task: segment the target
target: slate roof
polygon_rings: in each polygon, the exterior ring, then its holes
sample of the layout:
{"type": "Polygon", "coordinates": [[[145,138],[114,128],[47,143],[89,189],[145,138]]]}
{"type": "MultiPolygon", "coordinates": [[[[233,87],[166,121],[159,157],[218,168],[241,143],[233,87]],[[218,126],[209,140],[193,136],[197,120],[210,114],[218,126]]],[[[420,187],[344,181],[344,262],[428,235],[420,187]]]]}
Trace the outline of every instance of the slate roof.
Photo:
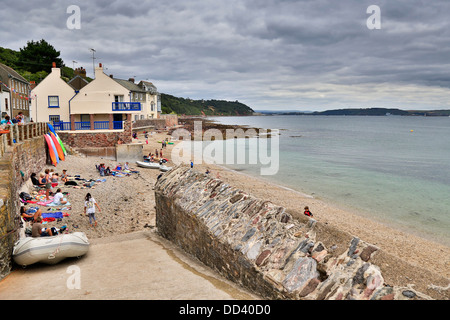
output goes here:
{"type": "Polygon", "coordinates": [[[114,80],[124,87],[130,91],[143,93],[147,92],[142,88],[140,87],[136,84],[130,81],[126,80],[113,78],[113,80],[114,80]]]}

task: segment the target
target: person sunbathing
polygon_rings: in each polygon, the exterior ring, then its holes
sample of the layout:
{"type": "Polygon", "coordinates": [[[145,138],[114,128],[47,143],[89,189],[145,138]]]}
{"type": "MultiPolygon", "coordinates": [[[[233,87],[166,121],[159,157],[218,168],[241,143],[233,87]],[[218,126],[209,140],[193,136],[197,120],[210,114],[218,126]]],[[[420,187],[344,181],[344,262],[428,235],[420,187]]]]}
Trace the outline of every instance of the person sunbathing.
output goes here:
{"type": "Polygon", "coordinates": [[[21,216],[24,220],[26,222],[30,221],[31,222],[37,221],[37,218],[42,216],[42,210],[39,208],[31,208],[27,210],[24,205],[20,208],[20,212],[21,216]]]}

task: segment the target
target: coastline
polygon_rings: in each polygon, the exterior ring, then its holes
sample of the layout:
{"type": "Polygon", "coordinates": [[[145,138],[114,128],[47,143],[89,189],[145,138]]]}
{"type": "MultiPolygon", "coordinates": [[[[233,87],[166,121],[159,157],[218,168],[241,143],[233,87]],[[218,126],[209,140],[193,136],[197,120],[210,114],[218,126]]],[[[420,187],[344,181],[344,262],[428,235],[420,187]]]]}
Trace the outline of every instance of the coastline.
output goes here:
{"type": "MultiPolygon", "coordinates": [[[[322,200],[303,192],[277,184],[271,181],[229,168],[223,165],[202,163],[204,164],[194,164],[194,169],[204,173],[209,168],[211,177],[218,178],[231,185],[257,197],[266,199],[278,205],[282,206],[297,219],[303,219],[303,207],[308,205],[318,222],[341,231],[376,246],[393,259],[387,258],[392,265],[392,260],[399,259],[409,265],[398,266],[394,269],[386,262],[381,266],[383,273],[388,275],[390,280],[405,286],[412,277],[409,266],[416,267],[432,274],[427,275],[429,285],[433,285],[433,281],[440,281],[445,288],[450,282],[450,247],[436,241],[429,240],[381,223],[375,220],[358,214],[344,207],[338,206],[330,201],[322,200]]],[[[209,128],[213,127],[215,123],[207,119],[209,128]]],[[[190,163],[188,158],[185,163],[190,163]]]]}
{"type": "MultiPolygon", "coordinates": [[[[303,206],[309,206],[318,224],[342,232],[343,236],[331,241],[340,241],[346,246],[353,235],[381,249],[376,256],[383,275],[387,284],[415,287],[425,293],[430,286],[448,298],[450,293],[448,288],[450,273],[450,248],[441,244],[420,238],[386,226],[344,210],[328,203],[292,189],[272,183],[251,175],[218,165],[206,164],[194,164],[194,170],[204,172],[209,169],[211,178],[217,178],[256,197],[266,199],[285,208],[297,220],[307,219],[303,214],[303,206]]],[[[69,232],[82,231],[92,239],[144,230],[156,231],[156,221],[155,198],[152,189],[160,170],[140,168],[131,162],[130,166],[140,173],[123,177],[106,176],[106,182],[99,182],[92,188],[81,189],[62,187],[62,192],[69,192],[68,199],[71,204],[70,216],[61,223],[68,224],[69,232]],[[101,211],[96,213],[98,226],[94,228],[89,226],[88,218],[83,215],[84,196],[89,191],[100,205],[101,211]]],[[[114,168],[119,162],[93,157],[83,157],[71,155],[55,169],[56,173],[66,168],[70,176],[78,174],[87,179],[102,179],[95,168],[95,164],[103,163],[114,168]]],[[[147,145],[143,133],[138,133],[138,139],[133,139],[133,143],[143,143],[143,155],[161,149],[161,144],[156,142],[171,137],[166,133],[155,133],[150,135],[147,145]]],[[[176,142],[162,150],[165,157],[171,159],[171,151],[178,144],[176,142]]],[[[61,226],[53,222],[48,226],[61,226]]],[[[170,160],[168,166],[174,165],[170,160]]]]}
{"type": "Polygon", "coordinates": [[[304,220],[303,207],[308,205],[318,223],[335,230],[334,236],[340,232],[349,236],[338,237],[332,240],[344,244],[353,237],[357,237],[366,242],[376,246],[379,250],[378,259],[374,261],[380,268],[387,284],[403,286],[420,287],[423,292],[430,288],[439,287],[439,291],[443,290],[448,297],[449,293],[450,262],[450,248],[442,244],[413,235],[358,215],[340,208],[332,204],[291,189],[271,183],[259,178],[221,166],[207,164],[209,165],[194,165],[194,169],[202,171],[208,168],[214,178],[218,172],[221,180],[256,197],[265,199],[283,207],[296,219],[304,220]]]}

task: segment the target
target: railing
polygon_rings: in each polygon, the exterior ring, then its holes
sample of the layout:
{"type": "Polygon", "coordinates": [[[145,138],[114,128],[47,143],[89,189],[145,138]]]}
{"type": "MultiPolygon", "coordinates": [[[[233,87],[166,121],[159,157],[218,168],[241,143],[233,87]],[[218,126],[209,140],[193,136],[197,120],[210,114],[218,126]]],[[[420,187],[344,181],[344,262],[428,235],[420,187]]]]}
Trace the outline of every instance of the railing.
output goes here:
{"type": "Polygon", "coordinates": [[[139,102],[112,102],[112,111],[141,111],[141,103],[139,102]]]}
{"type": "MultiPolygon", "coordinates": [[[[65,122],[62,121],[58,122],[53,122],[53,126],[56,131],[71,131],[71,123],[69,122],[65,122]]],[[[109,121],[94,121],[94,130],[109,130],[109,121]]],[[[91,123],[89,122],[75,122],[75,130],[91,130],[91,123]]],[[[120,130],[124,128],[123,121],[113,121],[113,130],[120,130]]]]}
{"type": "Polygon", "coordinates": [[[59,121],[61,122],[53,122],[53,126],[55,130],[62,131],[70,131],[71,129],[71,127],[70,122],[65,122],[59,121]]]}
{"type": "Polygon", "coordinates": [[[90,130],[90,122],[75,122],[75,130],[90,130]]]}
{"type": "Polygon", "coordinates": [[[2,157],[6,150],[7,146],[22,142],[23,141],[43,135],[48,132],[48,128],[47,123],[41,122],[39,123],[30,123],[23,125],[4,125],[0,126],[1,131],[0,136],[0,157],[2,157]]]}

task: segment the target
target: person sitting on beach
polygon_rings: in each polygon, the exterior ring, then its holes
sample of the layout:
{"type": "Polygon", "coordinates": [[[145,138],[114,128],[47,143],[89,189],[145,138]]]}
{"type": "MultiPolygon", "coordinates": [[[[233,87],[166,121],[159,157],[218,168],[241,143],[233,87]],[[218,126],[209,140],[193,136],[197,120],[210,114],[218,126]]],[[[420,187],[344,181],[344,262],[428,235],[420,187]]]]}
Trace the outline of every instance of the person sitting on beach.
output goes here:
{"type": "Polygon", "coordinates": [[[100,176],[105,176],[105,167],[103,163],[98,167],[99,173],[100,171],[100,176]]]}
{"type": "Polygon", "coordinates": [[[44,187],[44,184],[40,183],[39,179],[36,177],[36,173],[32,173],[30,179],[31,177],[32,184],[37,187],[44,187]]]}
{"type": "Polygon", "coordinates": [[[63,193],[61,192],[61,188],[59,188],[56,190],[56,194],[54,196],[53,200],[53,204],[59,205],[63,205],[67,203],[67,199],[65,198],[64,197],[63,193]]]}
{"type": "Polygon", "coordinates": [[[34,217],[34,213],[27,213],[26,210],[25,206],[21,206],[20,209],[20,214],[24,221],[26,222],[30,221],[34,221],[33,219],[34,217]]]}
{"type": "Polygon", "coordinates": [[[51,228],[44,228],[42,224],[41,225],[42,219],[42,218],[40,215],[35,221],[32,226],[32,237],[36,237],[53,236],[53,232],[52,232],[51,228]]]}
{"type": "Polygon", "coordinates": [[[64,169],[62,172],[61,179],[62,182],[67,182],[68,180],[67,170],[64,169]]]}
{"type": "Polygon", "coordinates": [[[130,170],[129,164],[127,161],[124,166],[124,170],[130,170]]]}
{"type": "Polygon", "coordinates": [[[31,208],[27,210],[25,206],[21,206],[20,211],[20,213],[24,221],[28,222],[28,221],[32,222],[38,220],[36,219],[42,215],[42,210],[39,208],[31,208]]]}
{"type": "Polygon", "coordinates": [[[310,217],[314,216],[313,215],[310,211],[308,206],[305,206],[304,210],[304,214],[310,217]]]}
{"type": "Polygon", "coordinates": [[[52,187],[56,187],[58,185],[58,181],[59,175],[58,173],[53,173],[51,180],[52,184],[52,187]]]}

